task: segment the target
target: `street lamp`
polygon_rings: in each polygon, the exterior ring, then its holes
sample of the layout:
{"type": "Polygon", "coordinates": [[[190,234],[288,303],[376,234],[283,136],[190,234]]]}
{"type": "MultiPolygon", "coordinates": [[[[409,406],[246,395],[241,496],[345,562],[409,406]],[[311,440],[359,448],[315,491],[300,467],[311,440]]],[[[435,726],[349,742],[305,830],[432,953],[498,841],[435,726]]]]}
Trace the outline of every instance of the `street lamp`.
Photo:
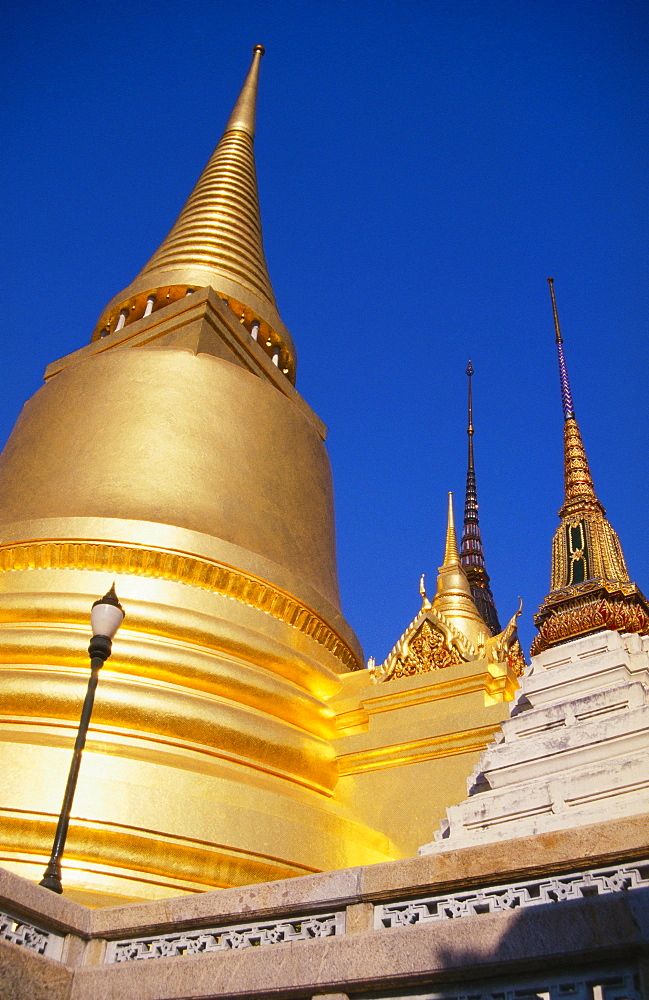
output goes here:
{"type": "Polygon", "coordinates": [[[63,890],[61,880],[61,858],[65,847],[72,805],[83,751],[90,719],[92,712],[99,671],[111,653],[113,639],[124,618],[124,612],[117,598],[113,584],[107,594],[92,605],[91,616],[92,637],[88,648],[91,665],[91,673],[84,702],[62,805],[49,862],[40,885],[60,894],[63,890]]]}

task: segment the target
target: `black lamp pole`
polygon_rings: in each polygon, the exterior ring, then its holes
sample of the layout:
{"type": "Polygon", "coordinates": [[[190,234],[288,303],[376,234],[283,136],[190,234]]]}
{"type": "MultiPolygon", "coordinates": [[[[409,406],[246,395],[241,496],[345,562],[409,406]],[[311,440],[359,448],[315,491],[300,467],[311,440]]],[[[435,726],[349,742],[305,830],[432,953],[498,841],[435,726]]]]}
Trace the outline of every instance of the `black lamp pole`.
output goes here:
{"type": "Polygon", "coordinates": [[[81,760],[93,707],[100,669],[111,654],[112,640],[123,620],[124,613],[118,600],[113,584],[109,592],[92,606],[91,619],[93,633],[89,646],[91,673],[84,702],[62,805],[49,862],[40,885],[60,894],[63,890],[61,879],[61,860],[65,847],[72,805],[80,767],[81,760]]]}

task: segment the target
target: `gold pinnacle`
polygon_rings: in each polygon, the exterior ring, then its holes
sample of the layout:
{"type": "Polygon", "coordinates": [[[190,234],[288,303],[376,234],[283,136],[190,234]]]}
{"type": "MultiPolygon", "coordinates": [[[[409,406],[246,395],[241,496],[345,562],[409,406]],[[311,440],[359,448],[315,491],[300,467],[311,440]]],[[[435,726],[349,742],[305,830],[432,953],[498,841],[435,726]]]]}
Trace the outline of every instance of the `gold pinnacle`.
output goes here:
{"type": "Polygon", "coordinates": [[[222,137],[168,235],[134,280],[106,306],[96,327],[94,338],[115,331],[120,313],[128,312],[128,323],[145,315],[146,302],[150,298],[154,310],[202,287],[211,286],[250,329],[256,321],[260,332],[257,341],[279,349],[279,367],[288,372],[294,382],[295,350],[292,340],[279,315],[264,253],[254,154],[255,117],[260,63],[265,48],[255,44],[251,65],[222,137]]]}
{"type": "Polygon", "coordinates": [[[446,540],[444,560],[444,567],[459,565],[460,563],[454,520],[453,501],[452,492],[448,492],[448,514],[446,540]]]}

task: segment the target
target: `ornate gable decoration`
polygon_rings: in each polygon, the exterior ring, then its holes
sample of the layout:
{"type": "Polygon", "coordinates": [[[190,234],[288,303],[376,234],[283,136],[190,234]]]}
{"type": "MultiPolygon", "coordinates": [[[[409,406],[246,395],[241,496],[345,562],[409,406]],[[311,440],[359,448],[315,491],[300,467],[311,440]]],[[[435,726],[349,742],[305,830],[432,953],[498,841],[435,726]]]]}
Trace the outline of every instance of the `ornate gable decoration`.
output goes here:
{"type": "Polygon", "coordinates": [[[447,648],[443,633],[431,625],[430,621],[426,619],[417,633],[409,644],[408,658],[400,661],[395,672],[397,676],[421,673],[457,664],[463,661],[460,654],[454,644],[447,648]]]}
{"type": "Polygon", "coordinates": [[[448,520],[444,563],[439,569],[436,594],[431,604],[426,593],[423,575],[420,581],[422,604],[420,612],[403,634],[383,664],[377,665],[373,657],[369,659],[368,668],[375,683],[429,672],[473,661],[486,659],[488,668],[495,664],[504,665],[518,677],[526,666],[517,636],[516,621],[522,610],[522,603],[506,629],[494,636],[474,603],[468,579],[461,565],[454,524],[452,496],[448,494],[448,520]]]}
{"type": "Polygon", "coordinates": [[[522,609],[522,604],[505,629],[493,638],[486,627],[477,648],[441,613],[431,605],[424,593],[423,608],[403,634],[384,662],[377,665],[372,656],[367,663],[373,682],[377,683],[430,672],[483,658],[490,663],[504,663],[518,676],[522,675],[526,665],[517,634],[517,619],[522,609]]]}
{"type": "Polygon", "coordinates": [[[474,648],[442,614],[435,612],[425,598],[422,609],[403,634],[383,664],[377,665],[373,657],[369,659],[368,668],[374,682],[377,682],[424,673],[469,661],[475,658],[474,648]]]}

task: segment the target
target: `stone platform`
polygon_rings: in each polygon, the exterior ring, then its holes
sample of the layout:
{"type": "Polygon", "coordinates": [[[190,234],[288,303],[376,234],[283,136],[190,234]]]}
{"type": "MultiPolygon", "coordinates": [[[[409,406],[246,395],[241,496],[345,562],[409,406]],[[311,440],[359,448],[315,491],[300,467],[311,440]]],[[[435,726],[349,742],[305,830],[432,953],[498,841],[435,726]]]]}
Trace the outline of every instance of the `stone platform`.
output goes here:
{"type": "Polygon", "coordinates": [[[469,797],[449,810],[435,840],[419,849],[423,854],[524,837],[649,812],[649,637],[605,631],[554,647],[532,658],[509,716],[495,742],[484,751],[469,783],[469,797]]]}

